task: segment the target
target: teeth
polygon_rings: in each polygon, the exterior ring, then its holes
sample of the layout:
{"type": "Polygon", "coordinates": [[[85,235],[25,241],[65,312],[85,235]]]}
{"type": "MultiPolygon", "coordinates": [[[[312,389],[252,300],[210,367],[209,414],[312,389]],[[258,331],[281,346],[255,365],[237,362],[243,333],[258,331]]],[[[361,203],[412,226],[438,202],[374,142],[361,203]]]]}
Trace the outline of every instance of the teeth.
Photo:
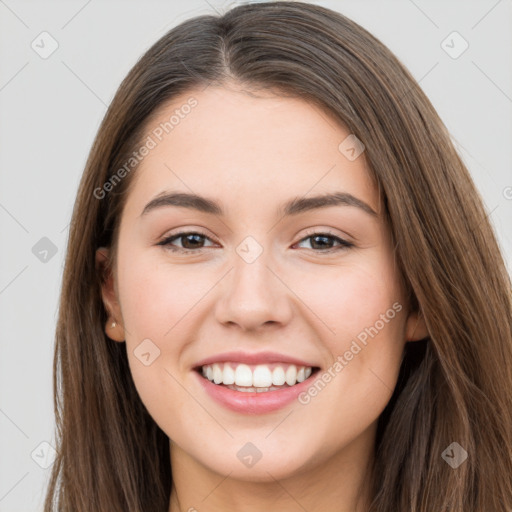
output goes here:
{"type": "Polygon", "coordinates": [[[298,367],[292,364],[288,365],[284,364],[271,367],[263,364],[251,367],[250,365],[226,362],[224,363],[216,363],[209,365],[204,365],[201,370],[204,377],[216,384],[223,384],[233,389],[262,392],[277,389],[284,386],[292,386],[305,380],[312,374],[312,367],[298,367]]]}
{"type": "Polygon", "coordinates": [[[258,392],[256,393],[272,391],[282,389],[282,387],[277,386],[263,387],[259,388],[255,387],[241,387],[234,385],[228,385],[227,387],[234,390],[244,392],[258,392]]]}
{"type": "Polygon", "coordinates": [[[219,366],[220,365],[215,363],[213,366],[213,380],[215,384],[220,384],[223,380],[223,369],[219,366]]]}
{"type": "Polygon", "coordinates": [[[252,383],[254,387],[262,388],[263,387],[268,387],[272,385],[273,381],[272,377],[272,373],[268,367],[264,365],[257,365],[252,375],[252,379],[253,379],[252,383]]]}
{"type": "Polygon", "coordinates": [[[282,385],[284,384],[286,379],[284,369],[280,366],[279,366],[275,368],[274,369],[272,373],[272,383],[277,386],[282,385]]]}
{"type": "Polygon", "coordinates": [[[222,380],[223,384],[228,385],[234,384],[235,382],[235,372],[232,367],[228,364],[224,364],[223,374],[223,378],[222,380]]]}
{"type": "Polygon", "coordinates": [[[296,383],[297,377],[297,369],[295,365],[290,365],[286,371],[285,377],[286,383],[290,386],[294,385],[296,383]]]}
{"type": "Polygon", "coordinates": [[[241,364],[236,367],[235,374],[235,384],[238,386],[252,386],[252,372],[249,366],[241,364]]]}

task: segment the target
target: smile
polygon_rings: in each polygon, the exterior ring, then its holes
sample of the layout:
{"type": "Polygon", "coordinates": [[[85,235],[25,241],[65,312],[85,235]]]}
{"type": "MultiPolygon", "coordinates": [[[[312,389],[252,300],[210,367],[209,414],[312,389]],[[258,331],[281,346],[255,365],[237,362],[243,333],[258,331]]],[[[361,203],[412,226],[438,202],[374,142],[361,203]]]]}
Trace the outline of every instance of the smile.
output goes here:
{"type": "Polygon", "coordinates": [[[222,362],[204,365],[201,369],[202,376],[217,385],[222,385],[234,390],[244,392],[262,392],[275,391],[286,387],[290,387],[302,382],[310,377],[313,372],[313,367],[284,363],[278,363],[251,365],[233,362],[222,362]]]}
{"type": "Polygon", "coordinates": [[[308,366],[305,361],[296,360],[292,362],[295,358],[285,357],[290,361],[284,362],[274,354],[269,354],[265,357],[261,354],[243,355],[231,353],[232,359],[229,354],[225,354],[224,358],[216,357],[212,360],[205,360],[194,367],[194,373],[199,381],[201,387],[209,398],[223,407],[240,414],[249,415],[259,415],[279,410],[297,401],[299,394],[307,389],[320,374],[320,366],[308,366]]]}

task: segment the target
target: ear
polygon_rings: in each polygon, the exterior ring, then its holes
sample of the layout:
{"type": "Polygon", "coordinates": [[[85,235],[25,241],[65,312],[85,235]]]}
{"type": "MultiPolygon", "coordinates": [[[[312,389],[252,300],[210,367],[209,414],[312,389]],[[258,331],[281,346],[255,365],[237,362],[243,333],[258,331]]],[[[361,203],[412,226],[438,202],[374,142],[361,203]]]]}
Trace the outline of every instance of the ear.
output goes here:
{"type": "Polygon", "coordinates": [[[122,322],[121,310],[115,289],[114,278],[110,263],[110,249],[103,247],[96,250],[96,269],[100,276],[102,300],[105,307],[109,314],[105,327],[105,332],[108,337],[114,341],[125,342],[125,334],[122,322]]]}
{"type": "Polygon", "coordinates": [[[418,341],[428,337],[429,333],[423,316],[420,312],[410,312],[406,322],[406,341],[418,341]]]}

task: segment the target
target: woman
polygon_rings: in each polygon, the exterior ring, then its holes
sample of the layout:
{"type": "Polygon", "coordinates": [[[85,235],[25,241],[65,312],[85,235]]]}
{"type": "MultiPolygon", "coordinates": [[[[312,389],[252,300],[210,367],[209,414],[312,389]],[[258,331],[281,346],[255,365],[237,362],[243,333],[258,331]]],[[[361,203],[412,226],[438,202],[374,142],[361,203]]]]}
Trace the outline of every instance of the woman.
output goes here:
{"type": "Polygon", "coordinates": [[[147,51],[123,81],[100,128],[81,182],[71,225],[57,331],[54,376],[58,452],[47,495],[46,510],[170,511],[273,510],[479,512],[512,511],[512,310],[509,277],[478,194],[438,115],[415,81],[386,47],[354,22],[326,8],[298,2],[270,2],[236,7],[220,17],[201,16],[179,24],[147,51]]]}

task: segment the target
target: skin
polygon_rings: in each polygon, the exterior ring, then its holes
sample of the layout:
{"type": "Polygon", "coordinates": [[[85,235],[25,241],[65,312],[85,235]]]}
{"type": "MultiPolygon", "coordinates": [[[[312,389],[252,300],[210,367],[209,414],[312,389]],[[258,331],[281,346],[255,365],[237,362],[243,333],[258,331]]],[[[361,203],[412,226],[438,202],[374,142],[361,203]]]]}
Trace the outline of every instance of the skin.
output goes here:
{"type": "MultiPolygon", "coordinates": [[[[337,147],[350,133],[327,113],[306,101],[260,91],[256,95],[232,83],[188,92],[162,107],[148,127],[146,136],[193,95],[199,104],[145,157],[135,175],[122,214],[114,270],[103,286],[103,302],[111,316],[105,328],[112,341],[125,342],[133,379],[142,400],[155,421],[171,439],[171,461],[174,481],[168,511],[189,511],[365,511],[368,505],[367,466],[372,463],[377,422],[395,387],[405,343],[427,336],[424,322],[408,309],[396,270],[389,229],[384,222],[379,197],[365,165],[364,154],[350,162],[337,147]],[[200,359],[233,349],[254,352],[269,350],[298,357],[327,370],[365,328],[372,326],[396,301],[403,307],[307,405],[297,401],[277,411],[255,416],[231,411],[209,398],[191,370],[200,359]],[[348,192],[369,205],[377,213],[374,217],[356,206],[335,205],[284,218],[276,209],[288,199],[336,191],[348,192]],[[226,211],[225,217],[174,206],[160,207],[140,216],[146,204],[161,192],[172,190],[199,194],[216,199],[226,211]],[[174,247],[192,247],[195,253],[180,254],[157,244],[169,235],[198,229],[207,235],[194,244],[189,237],[174,239],[174,247]],[[264,250],[250,265],[235,250],[246,236],[252,236],[264,250]],[[150,338],[161,354],[147,367],[133,353],[142,340],[150,338]],[[262,458],[249,469],[235,455],[249,441],[261,451],[262,458]],[[339,250],[329,253],[312,234],[326,231],[355,245],[346,249],[330,237],[326,245],[339,250]]],[[[96,254],[100,266],[112,255],[103,247],[96,254]]]]}

